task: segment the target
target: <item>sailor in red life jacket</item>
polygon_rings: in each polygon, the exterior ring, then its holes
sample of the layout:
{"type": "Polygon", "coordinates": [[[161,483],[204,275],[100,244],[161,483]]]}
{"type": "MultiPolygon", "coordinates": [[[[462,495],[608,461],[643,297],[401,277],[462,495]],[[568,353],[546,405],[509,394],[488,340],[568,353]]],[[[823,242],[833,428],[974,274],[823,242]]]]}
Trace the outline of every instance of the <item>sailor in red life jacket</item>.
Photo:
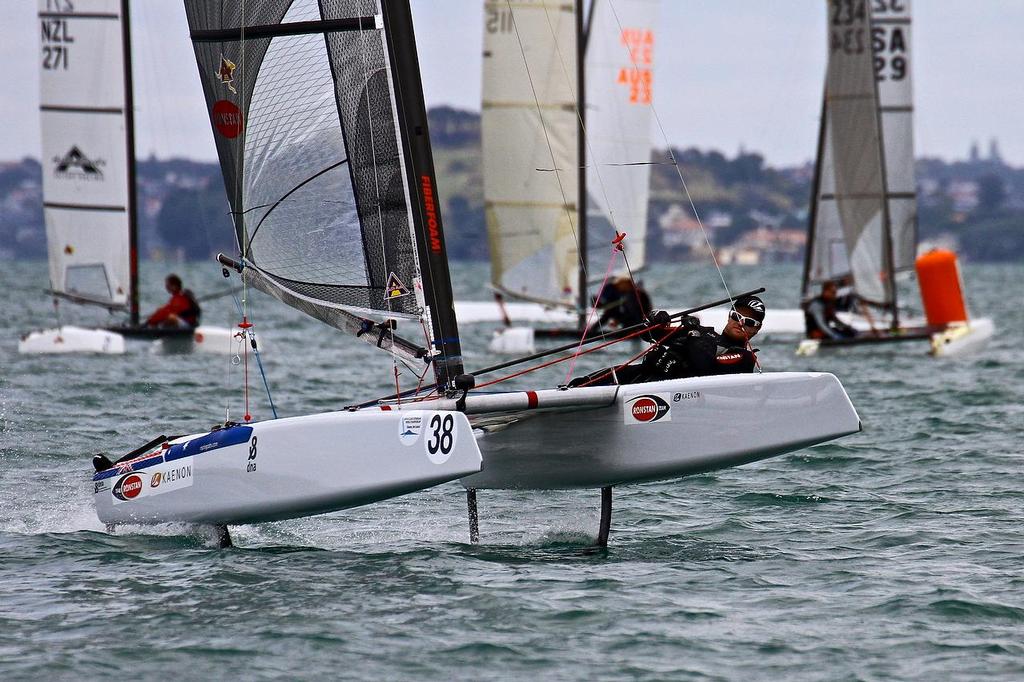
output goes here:
{"type": "Polygon", "coordinates": [[[165,281],[165,287],[171,297],[167,304],[155,311],[146,321],[146,326],[152,327],[193,328],[199,325],[201,314],[201,309],[195,297],[191,291],[183,288],[181,279],[175,274],[169,274],[165,281]]]}
{"type": "MultiPolygon", "coordinates": [[[[708,327],[701,326],[697,318],[689,316],[682,319],[679,326],[652,329],[644,337],[658,344],[643,357],[641,364],[617,368],[613,374],[609,368],[571,381],[569,386],[582,386],[638,383],[692,377],[753,372],[757,365],[756,351],[750,347],[750,340],[760,331],[765,315],[765,304],[754,295],[735,300],[721,334],[708,327]]],[[[669,315],[660,310],[651,317],[652,322],[668,323],[669,315]]]]}

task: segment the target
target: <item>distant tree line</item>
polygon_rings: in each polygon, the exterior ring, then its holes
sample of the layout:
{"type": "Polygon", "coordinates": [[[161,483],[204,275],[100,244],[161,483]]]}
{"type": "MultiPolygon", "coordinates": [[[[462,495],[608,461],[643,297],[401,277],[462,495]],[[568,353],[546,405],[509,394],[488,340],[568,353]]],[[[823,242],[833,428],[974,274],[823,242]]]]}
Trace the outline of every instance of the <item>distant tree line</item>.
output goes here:
{"type": "MultiPolygon", "coordinates": [[[[730,216],[729,223],[718,228],[714,236],[717,245],[728,245],[759,225],[755,215],[773,215],[782,226],[800,228],[806,225],[813,167],[768,168],[761,154],[741,152],[731,159],[718,151],[691,148],[653,151],[648,235],[651,257],[658,259],[660,240],[659,218],[674,204],[689,206],[672,159],[678,164],[695,203],[705,217],[716,211],[730,216]]],[[[939,188],[919,200],[920,237],[925,239],[946,235],[956,235],[966,258],[978,261],[1018,261],[1024,258],[1024,169],[1011,168],[999,161],[975,159],[950,163],[935,159],[920,159],[917,174],[939,188]],[[976,184],[976,205],[965,213],[950,197],[949,188],[962,181],[976,184]]],[[[218,165],[180,159],[160,160],[150,159],[138,162],[142,254],[169,253],[202,260],[220,251],[235,251],[231,217],[218,165]]],[[[439,106],[428,113],[448,248],[453,259],[487,260],[488,248],[484,210],[479,114],[439,106]]],[[[0,256],[41,257],[45,254],[45,232],[42,224],[40,163],[31,159],[0,165],[0,256]]]]}

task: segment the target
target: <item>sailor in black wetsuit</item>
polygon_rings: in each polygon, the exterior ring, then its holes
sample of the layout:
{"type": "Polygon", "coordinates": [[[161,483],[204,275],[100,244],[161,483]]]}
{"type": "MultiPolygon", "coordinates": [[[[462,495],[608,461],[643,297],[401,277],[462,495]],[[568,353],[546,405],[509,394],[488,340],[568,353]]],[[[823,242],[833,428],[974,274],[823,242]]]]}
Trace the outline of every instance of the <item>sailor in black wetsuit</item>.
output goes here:
{"type": "MultiPolygon", "coordinates": [[[[618,368],[614,373],[608,368],[570,382],[569,386],[584,386],[639,383],[689,377],[753,372],[757,364],[755,352],[748,343],[759,332],[765,316],[765,306],[758,297],[750,296],[736,300],[721,335],[709,327],[702,327],[696,317],[682,318],[680,326],[651,330],[646,337],[658,344],[644,356],[641,364],[618,368]]],[[[668,319],[667,313],[657,312],[651,319],[655,322],[668,319]]]]}
{"type": "Polygon", "coordinates": [[[843,303],[842,309],[849,310],[852,306],[852,294],[847,294],[844,301],[839,299],[837,283],[833,281],[826,281],[822,286],[820,295],[804,303],[803,308],[805,317],[806,337],[812,339],[836,339],[851,338],[857,336],[857,331],[839,319],[837,313],[843,303]]]}
{"type": "Polygon", "coordinates": [[[603,310],[601,317],[593,326],[587,335],[608,328],[626,328],[643,322],[650,313],[652,306],[649,295],[640,283],[635,283],[628,277],[620,277],[607,284],[597,297],[596,307],[603,310]]]}

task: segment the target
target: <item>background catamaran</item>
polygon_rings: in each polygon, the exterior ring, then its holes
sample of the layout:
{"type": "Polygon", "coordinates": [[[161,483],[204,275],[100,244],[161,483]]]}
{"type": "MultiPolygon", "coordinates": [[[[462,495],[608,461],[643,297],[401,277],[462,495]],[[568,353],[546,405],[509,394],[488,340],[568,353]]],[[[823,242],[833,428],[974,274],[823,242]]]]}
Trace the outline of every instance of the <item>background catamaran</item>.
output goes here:
{"type": "MultiPolygon", "coordinates": [[[[486,0],[484,14],[484,58],[482,98],[482,140],[485,212],[491,247],[491,278],[498,305],[471,311],[464,321],[557,322],[561,326],[535,330],[546,336],[580,336],[593,302],[589,285],[600,285],[608,263],[608,247],[618,229],[629,234],[625,246],[634,273],[644,266],[648,202],[653,56],[659,0],[594,0],[586,12],[583,0],[570,3],[548,0],[511,6],[503,0],[486,0]],[[540,305],[508,304],[504,299],[540,305]]],[[[532,327],[510,327],[497,330],[491,349],[506,351],[532,347],[532,327]]],[[[612,277],[628,274],[619,262],[612,277]]]]}
{"type": "Polygon", "coordinates": [[[602,488],[601,544],[608,540],[612,485],[673,478],[754,461],[859,431],[859,418],[836,377],[820,373],[777,373],[674,380],[624,386],[483,391],[512,377],[502,376],[475,387],[476,378],[522,362],[514,361],[468,374],[464,370],[408,0],[268,1],[256,6],[237,0],[220,3],[186,0],[188,19],[236,228],[238,256],[220,260],[241,273],[243,281],[352,337],[368,342],[390,356],[397,395],[323,414],[223,426],[208,432],[173,438],[161,436],[115,462],[97,456],[94,498],[99,518],[108,525],[181,521],[216,525],[227,542],[227,525],[310,515],[374,502],[460,477],[467,490],[472,540],[477,540],[476,491],[481,488],[602,488]],[[420,380],[414,389],[400,390],[398,366],[412,370],[420,380]]]}
{"type": "Polygon", "coordinates": [[[233,330],[205,325],[194,329],[148,328],[140,324],[139,307],[136,182],[129,0],[93,0],[89,3],[56,3],[39,0],[42,47],[40,79],[44,210],[51,290],[57,308],[57,299],[127,313],[129,323],[103,330],[66,325],[27,334],[19,343],[19,353],[54,353],[85,352],[119,354],[125,351],[125,337],[173,339],[195,349],[221,353],[232,351],[233,330]]]}
{"type": "Polygon", "coordinates": [[[917,215],[914,159],[910,0],[894,3],[830,1],[828,7],[829,53],[802,291],[805,300],[816,296],[823,282],[849,283],[870,328],[851,339],[805,339],[798,352],[811,355],[820,347],[913,340],[930,340],[933,355],[950,355],[976,348],[994,333],[989,319],[968,320],[956,261],[927,253],[916,262],[927,320],[910,326],[900,316],[897,282],[900,274],[914,270],[917,245],[917,215]]]}

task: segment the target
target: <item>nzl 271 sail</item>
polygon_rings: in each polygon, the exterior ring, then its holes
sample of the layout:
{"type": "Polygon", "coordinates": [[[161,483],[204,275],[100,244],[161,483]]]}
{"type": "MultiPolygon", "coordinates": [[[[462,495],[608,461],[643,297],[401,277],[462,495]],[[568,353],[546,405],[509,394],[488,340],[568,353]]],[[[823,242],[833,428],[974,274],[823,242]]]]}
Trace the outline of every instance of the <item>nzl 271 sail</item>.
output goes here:
{"type": "MultiPolygon", "coordinates": [[[[208,3],[190,0],[185,4],[234,221],[241,268],[246,281],[291,306],[340,329],[355,332],[409,358],[432,357],[439,384],[446,387],[461,370],[461,354],[452,303],[448,268],[413,37],[406,21],[397,20],[392,3],[373,0],[244,2],[208,3]],[[423,318],[430,320],[429,338],[417,344],[372,327],[383,320],[423,318]]],[[[421,337],[418,323],[409,327],[421,337]]]]}
{"type": "Polygon", "coordinates": [[[137,276],[135,261],[135,189],[130,56],[126,0],[93,0],[87,4],[58,0],[38,0],[42,44],[40,80],[44,217],[46,227],[51,288],[54,294],[78,302],[131,311],[134,323],[138,323],[137,276]]]}

